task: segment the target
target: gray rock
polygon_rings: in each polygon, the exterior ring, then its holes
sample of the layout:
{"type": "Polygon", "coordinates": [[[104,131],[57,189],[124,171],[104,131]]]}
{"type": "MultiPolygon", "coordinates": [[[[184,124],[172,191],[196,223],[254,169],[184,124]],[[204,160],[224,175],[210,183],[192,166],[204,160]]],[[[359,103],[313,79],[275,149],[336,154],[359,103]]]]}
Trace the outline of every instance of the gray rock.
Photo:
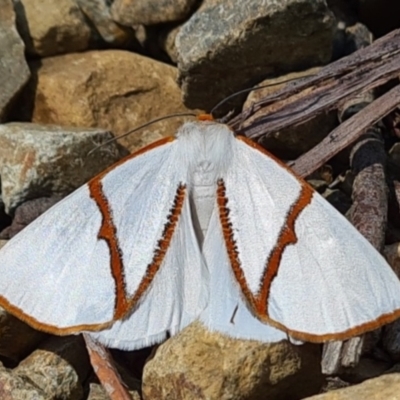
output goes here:
{"type": "Polygon", "coordinates": [[[122,26],[113,21],[111,17],[110,7],[107,0],[77,0],[77,2],[82,11],[95,27],[102,40],[108,44],[120,47],[126,47],[135,41],[135,34],[133,30],[122,26]]]}
{"type": "Polygon", "coordinates": [[[16,207],[28,199],[57,195],[66,195],[115,162],[127,153],[115,142],[101,148],[88,155],[96,146],[113,137],[110,132],[99,129],[89,129],[32,124],[28,123],[11,123],[0,126],[0,172],[2,188],[2,195],[7,213],[12,214],[16,207]]]}
{"type": "Polygon", "coordinates": [[[176,46],[178,55],[179,80],[183,92],[184,102],[188,107],[209,110],[219,101],[228,95],[249,86],[250,82],[259,81],[268,75],[301,69],[327,63],[331,57],[332,43],[334,32],[334,16],[327,7],[325,0],[287,0],[283,1],[267,0],[260,3],[249,0],[206,0],[199,9],[181,28],[176,39],[176,46]]]}
{"type": "Polygon", "coordinates": [[[12,0],[0,0],[0,89],[0,122],[4,122],[17,96],[28,80],[30,76],[30,72],[27,64],[25,60],[24,49],[24,44],[19,35],[16,28],[16,18],[13,6],[12,0]]]}

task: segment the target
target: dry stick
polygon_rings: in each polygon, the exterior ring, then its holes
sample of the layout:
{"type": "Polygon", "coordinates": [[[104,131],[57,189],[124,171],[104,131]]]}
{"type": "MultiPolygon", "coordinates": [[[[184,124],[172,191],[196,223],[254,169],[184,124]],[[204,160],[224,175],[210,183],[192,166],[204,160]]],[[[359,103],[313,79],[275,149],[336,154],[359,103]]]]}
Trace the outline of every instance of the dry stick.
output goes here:
{"type": "Polygon", "coordinates": [[[363,134],[369,127],[373,125],[396,108],[399,102],[400,94],[400,84],[383,95],[377,100],[367,106],[362,110],[335,129],[318,145],[289,165],[300,176],[307,176],[313,172],[325,163],[333,156],[353,142],[363,134]]]}
{"type": "Polygon", "coordinates": [[[400,30],[396,30],[376,41],[371,45],[356,52],[325,67],[315,75],[290,84],[273,94],[264,98],[231,120],[228,124],[248,137],[257,138],[275,132],[289,126],[305,122],[321,112],[336,108],[340,102],[361,92],[369,90],[384,83],[400,74],[400,30]],[[265,107],[274,102],[274,111],[268,115],[257,120],[247,127],[241,128],[242,123],[265,107]],[[283,104],[279,107],[281,100],[283,104]]]}
{"type": "Polygon", "coordinates": [[[112,359],[106,348],[93,339],[87,334],[83,334],[89,354],[92,366],[100,382],[107,393],[112,400],[133,400],[127,389],[124,385],[116,369],[112,359]]]}

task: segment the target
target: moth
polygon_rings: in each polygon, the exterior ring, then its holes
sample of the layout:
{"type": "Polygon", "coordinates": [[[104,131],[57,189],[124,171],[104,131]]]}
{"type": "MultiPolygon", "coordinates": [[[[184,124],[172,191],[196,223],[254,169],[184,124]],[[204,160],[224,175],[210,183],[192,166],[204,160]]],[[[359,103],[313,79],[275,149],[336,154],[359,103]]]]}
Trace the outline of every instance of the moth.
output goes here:
{"type": "Polygon", "coordinates": [[[351,224],[305,182],[293,174],[286,166],[249,139],[235,135],[228,126],[204,117],[195,122],[185,122],[174,137],[164,138],[127,157],[97,176],[50,209],[10,241],[0,252],[0,305],[35,328],[58,335],[89,332],[91,337],[107,346],[130,350],[154,344],[178,332],[198,318],[210,329],[238,338],[276,342],[290,337],[302,341],[318,342],[347,339],[395,320],[400,316],[400,282],[384,259],[351,224]]]}

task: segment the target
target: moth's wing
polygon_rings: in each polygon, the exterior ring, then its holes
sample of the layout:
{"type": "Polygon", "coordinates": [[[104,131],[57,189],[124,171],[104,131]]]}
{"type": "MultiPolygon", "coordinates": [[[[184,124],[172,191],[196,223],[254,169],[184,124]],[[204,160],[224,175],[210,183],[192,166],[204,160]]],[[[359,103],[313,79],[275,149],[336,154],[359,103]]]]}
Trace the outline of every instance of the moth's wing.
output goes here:
{"type": "Polygon", "coordinates": [[[117,320],[120,326],[135,320],[136,325],[130,332],[121,328],[122,336],[115,337],[113,329],[106,330],[101,336],[103,342],[117,347],[134,348],[162,339],[169,331],[175,331],[197,317],[204,305],[204,263],[191,225],[189,203],[185,188],[186,170],[177,166],[176,141],[167,139],[140,152],[106,171],[56,205],[32,223],[5,246],[0,253],[0,305],[37,328],[56,334],[66,334],[84,331],[97,331],[111,327],[117,320]]]}
{"type": "Polygon", "coordinates": [[[278,342],[288,338],[286,333],[267,324],[254,317],[253,313],[249,309],[232,272],[229,258],[225,247],[223,235],[217,209],[215,209],[210,221],[204,244],[203,251],[210,273],[209,301],[206,308],[201,314],[200,319],[211,331],[219,331],[231,337],[243,339],[257,340],[267,342],[278,342]]]}
{"type": "Polygon", "coordinates": [[[253,313],[261,319],[283,330],[296,339],[312,341],[341,340],[370,330],[400,317],[400,282],[384,259],[350,223],[304,182],[295,177],[290,171],[249,140],[237,138],[231,165],[218,188],[218,204],[225,245],[235,279],[253,313]]]}
{"type": "MultiPolygon", "coordinates": [[[[137,306],[123,318],[116,321],[110,329],[90,333],[93,337],[108,346],[128,350],[145,347],[164,340],[168,337],[175,334],[197,318],[206,305],[208,297],[208,286],[209,274],[198,246],[192,223],[189,203],[189,199],[185,197],[180,218],[164,260],[159,270],[154,276],[151,286],[139,301],[137,306]]],[[[131,264],[133,268],[127,279],[135,278],[137,281],[136,265],[131,264]]],[[[148,272],[147,277],[151,276],[153,272],[148,272]]]]}

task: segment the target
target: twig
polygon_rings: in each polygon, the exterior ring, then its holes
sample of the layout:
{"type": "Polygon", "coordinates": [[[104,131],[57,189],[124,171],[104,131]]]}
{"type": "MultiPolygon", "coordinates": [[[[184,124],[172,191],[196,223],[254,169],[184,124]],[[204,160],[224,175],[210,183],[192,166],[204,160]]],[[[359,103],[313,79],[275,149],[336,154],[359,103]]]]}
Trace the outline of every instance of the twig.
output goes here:
{"type": "Polygon", "coordinates": [[[318,145],[305,154],[300,157],[289,165],[295,172],[301,176],[307,176],[320,167],[334,155],[349,145],[362,135],[366,130],[384,117],[397,107],[400,96],[400,84],[383,95],[377,100],[367,106],[357,114],[347,120],[334,130],[318,145]]]}
{"type": "Polygon", "coordinates": [[[371,45],[358,51],[327,66],[314,76],[289,84],[284,88],[254,104],[250,111],[246,110],[228,122],[234,129],[253,139],[278,131],[286,127],[305,122],[321,112],[326,112],[337,107],[339,103],[343,102],[361,92],[365,92],[385,83],[400,74],[400,30],[396,30],[376,41],[371,45]],[[241,123],[272,103],[273,103],[274,111],[254,122],[250,126],[241,128],[241,123]],[[283,106],[279,108],[279,102],[282,102],[283,106]]]}
{"type": "Polygon", "coordinates": [[[132,398],[122,381],[117,371],[110,355],[105,347],[91,338],[90,334],[83,334],[89,354],[92,366],[104,389],[112,400],[132,400],[132,398]]]}

